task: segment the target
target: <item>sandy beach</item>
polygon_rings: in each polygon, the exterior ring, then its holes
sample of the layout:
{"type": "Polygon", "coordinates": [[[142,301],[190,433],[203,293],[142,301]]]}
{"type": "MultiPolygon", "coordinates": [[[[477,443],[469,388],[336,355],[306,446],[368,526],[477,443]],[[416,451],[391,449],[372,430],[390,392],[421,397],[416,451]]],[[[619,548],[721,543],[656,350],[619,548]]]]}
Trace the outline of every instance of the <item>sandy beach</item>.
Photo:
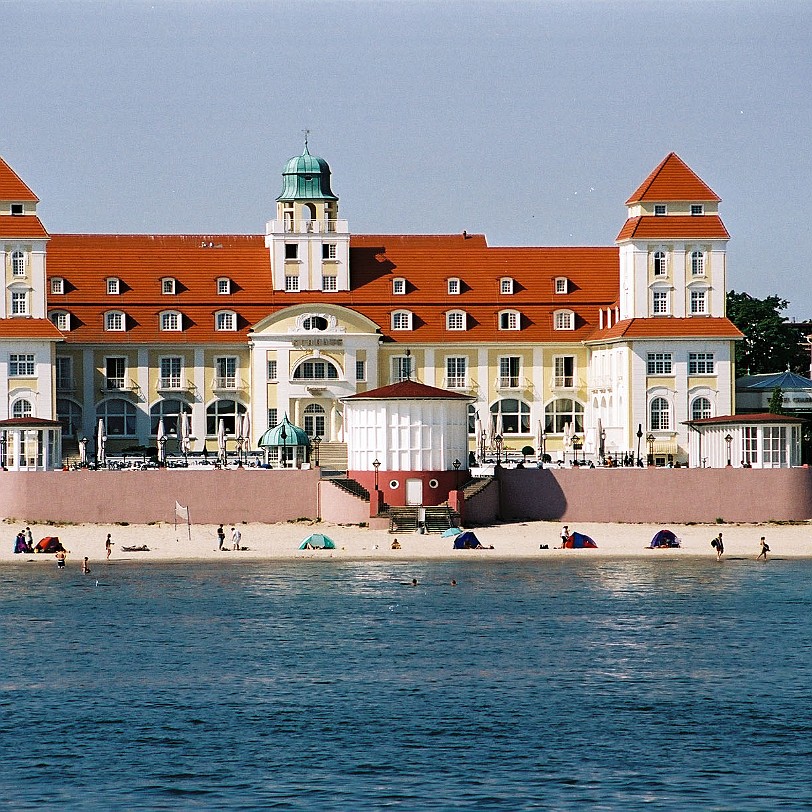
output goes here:
{"type": "MultiPolygon", "coordinates": [[[[561,523],[535,522],[494,525],[474,530],[486,550],[452,550],[452,540],[435,534],[391,534],[385,531],[325,523],[298,522],[274,524],[240,524],[242,550],[218,551],[216,525],[192,525],[190,539],[186,526],[168,524],[138,525],[30,525],[35,544],[44,536],[57,536],[69,552],[68,565],[79,566],[84,555],[92,566],[105,562],[105,539],[109,532],[113,541],[110,562],[227,561],[241,560],[352,559],[406,560],[429,559],[475,560],[480,558],[541,560],[558,557],[656,557],[715,556],[709,541],[722,530],[727,558],[757,558],[760,536],[765,536],[771,550],[770,557],[812,557],[812,524],[704,524],[667,526],[681,539],[681,549],[647,549],[652,537],[662,526],[646,524],[583,523],[569,528],[593,537],[599,549],[581,550],[556,549],[560,544],[561,523]],[[336,550],[297,550],[302,540],[312,532],[322,532],[336,542],[336,550]],[[127,552],[122,548],[146,545],[149,551],[127,552]],[[391,550],[391,543],[397,537],[402,549],[391,550]]],[[[23,523],[4,521],[4,539],[0,549],[0,564],[44,563],[54,565],[53,554],[13,554],[15,534],[26,527],[23,523]]],[[[226,548],[230,548],[230,527],[226,525],[226,548]]]]}

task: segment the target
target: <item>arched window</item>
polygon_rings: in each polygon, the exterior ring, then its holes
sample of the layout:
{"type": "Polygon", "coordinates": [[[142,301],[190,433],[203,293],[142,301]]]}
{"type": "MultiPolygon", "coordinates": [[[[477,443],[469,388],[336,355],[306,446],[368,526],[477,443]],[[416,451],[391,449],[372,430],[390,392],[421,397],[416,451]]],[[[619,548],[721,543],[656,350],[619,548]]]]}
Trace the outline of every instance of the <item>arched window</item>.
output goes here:
{"type": "Polygon", "coordinates": [[[164,422],[164,430],[166,434],[174,434],[179,436],[180,432],[179,416],[183,413],[192,414],[191,406],[183,401],[176,399],[161,399],[154,404],[150,410],[150,433],[157,436],[159,419],[163,418],[164,422]]]}
{"type": "Polygon", "coordinates": [[[466,313],[463,311],[456,310],[447,312],[446,317],[446,330],[462,331],[466,329],[466,313]]]}
{"type": "MultiPolygon", "coordinates": [[[[468,435],[474,435],[476,431],[476,419],[478,412],[474,404],[470,403],[469,402],[468,409],[467,421],[468,425],[468,435]]],[[[477,442],[479,439],[477,437],[477,442]]]]}
{"type": "Polygon", "coordinates": [[[136,407],[129,401],[119,398],[114,398],[103,401],[98,406],[96,411],[97,419],[103,420],[105,432],[108,436],[134,436],[136,432],[136,407]]]}
{"type": "Polygon", "coordinates": [[[530,433],[530,406],[523,401],[515,398],[505,398],[495,402],[490,408],[492,424],[496,432],[500,429],[500,417],[501,419],[501,431],[504,435],[508,433],[525,434],[530,433]]]}
{"type": "Polygon", "coordinates": [[[391,330],[412,330],[412,313],[409,311],[396,311],[392,313],[391,320],[391,330]]]}
{"type": "Polygon", "coordinates": [[[510,310],[500,311],[498,315],[498,320],[499,330],[520,330],[521,317],[518,311],[510,310]]]}
{"type": "Polygon", "coordinates": [[[126,321],[124,312],[119,311],[109,311],[105,313],[104,329],[107,331],[124,331],[126,321]]]}
{"type": "Polygon", "coordinates": [[[691,253],[691,265],[692,275],[698,276],[704,274],[704,253],[698,250],[691,253]]]}
{"type": "Polygon", "coordinates": [[[325,331],[328,327],[328,320],[321,316],[309,316],[303,320],[302,325],[303,329],[307,331],[325,331]]]}
{"type": "Polygon", "coordinates": [[[226,434],[236,435],[237,416],[241,417],[246,411],[245,406],[235,401],[228,399],[216,400],[208,406],[206,414],[207,418],[207,435],[216,436],[220,418],[223,421],[226,434]]]}
{"type": "Polygon", "coordinates": [[[660,397],[655,397],[650,404],[650,421],[649,426],[652,431],[663,430],[670,430],[670,410],[668,401],[664,398],[660,397]]]}
{"type": "Polygon", "coordinates": [[[12,409],[12,418],[27,418],[32,416],[33,412],[31,402],[26,399],[19,399],[14,402],[12,409]]]}
{"type": "Polygon", "coordinates": [[[182,315],[176,311],[165,311],[160,314],[160,329],[163,331],[180,331],[182,328],[182,315]]]}
{"type": "Polygon", "coordinates": [[[12,275],[15,277],[25,277],[25,258],[22,251],[14,251],[11,256],[12,264],[12,275]]]}
{"type": "Polygon", "coordinates": [[[571,424],[574,432],[583,432],[583,424],[584,408],[582,404],[572,398],[560,398],[550,402],[545,409],[545,431],[549,433],[562,434],[567,423],[571,424]]]}
{"type": "Polygon", "coordinates": [[[654,276],[663,276],[667,275],[667,264],[665,251],[655,251],[653,256],[654,270],[654,276]]]}
{"type": "Polygon", "coordinates": [[[712,417],[712,413],[710,400],[704,397],[698,397],[693,400],[691,407],[691,414],[692,420],[698,420],[712,417]]]}
{"type": "Polygon", "coordinates": [[[82,410],[80,406],[72,400],[64,399],[57,399],[56,403],[57,419],[62,425],[62,435],[66,437],[77,437],[82,429],[82,410]]]}
{"type": "Polygon", "coordinates": [[[304,410],[304,428],[309,437],[314,437],[318,436],[324,439],[326,427],[325,410],[321,405],[310,403],[304,410]]]}
{"type": "Polygon", "coordinates": [[[575,314],[570,310],[559,310],[554,313],[554,330],[575,330],[575,314]]]}
{"type": "Polygon", "coordinates": [[[215,329],[218,331],[236,331],[237,320],[236,315],[233,311],[220,311],[215,313],[215,329]]]}
{"type": "Polygon", "coordinates": [[[293,375],[293,380],[338,380],[340,376],[338,370],[331,360],[323,359],[311,359],[301,362],[295,369],[293,375]]]}

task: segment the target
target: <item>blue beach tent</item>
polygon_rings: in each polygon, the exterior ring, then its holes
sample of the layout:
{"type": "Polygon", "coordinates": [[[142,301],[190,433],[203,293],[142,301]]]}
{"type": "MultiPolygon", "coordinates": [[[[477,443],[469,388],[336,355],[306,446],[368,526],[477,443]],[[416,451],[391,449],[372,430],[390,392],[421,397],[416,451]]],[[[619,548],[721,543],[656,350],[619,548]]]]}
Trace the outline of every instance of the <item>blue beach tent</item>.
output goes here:
{"type": "Polygon", "coordinates": [[[483,546],[476,536],[472,531],[466,531],[454,536],[453,549],[483,549],[483,546]]]}
{"type": "Polygon", "coordinates": [[[570,549],[597,548],[597,544],[587,535],[577,532],[572,532],[562,547],[570,549]]]}
{"type": "Polygon", "coordinates": [[[320,533],[313,533],[302,541],[298,549],[300,550],[311,549],[335,549],[336,545],[330,538],[320,533]]]}
{"type": "Polygon", "coordinates": [[[680,541],[671,530],[661,529],[653,537],[649,546],[651,548],[680,548],[680,541]]]}

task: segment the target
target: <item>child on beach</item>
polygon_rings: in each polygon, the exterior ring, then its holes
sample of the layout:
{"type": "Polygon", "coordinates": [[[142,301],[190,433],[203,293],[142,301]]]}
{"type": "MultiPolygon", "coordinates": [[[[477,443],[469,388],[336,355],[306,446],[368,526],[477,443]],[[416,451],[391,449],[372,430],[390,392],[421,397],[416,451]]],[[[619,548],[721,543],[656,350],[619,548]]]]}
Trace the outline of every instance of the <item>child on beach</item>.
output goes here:
{"type": "Polygon", "coordinates": [[[770,549],[766,542],[765,538],[763,535],[760,539],[760,552],[756,560],[763,559],[766,563],[767,559],[767,553],[770,549]]]}

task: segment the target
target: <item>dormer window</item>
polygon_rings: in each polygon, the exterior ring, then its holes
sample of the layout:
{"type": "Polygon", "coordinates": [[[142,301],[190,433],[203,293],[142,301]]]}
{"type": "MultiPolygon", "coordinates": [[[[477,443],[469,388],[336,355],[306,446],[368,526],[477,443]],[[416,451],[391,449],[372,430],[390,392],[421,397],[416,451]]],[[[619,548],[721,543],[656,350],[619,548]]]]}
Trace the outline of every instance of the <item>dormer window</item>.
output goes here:
{"type": "Polygon", "coordinates": [[[116,295],[120,294],[120,279],[116,277],[111,277],[106,279],[106,290],[109,295],[116,295]]]}
{"type": "Polygon", "coordinates": [[[405,295],[406,291],[406,280],[403,278],[395,278],[392,282],[392,289],[393,295],[405,295]]]}
{"type": "Polygon", "coordinates": [[[691,216],[700,216],[704,215],[704,204],[691,204],[690,208],[690,212],[691,216]]]}
{"type": "Polygon", "coordinates": [[[555,279],[555,294],[564,294],[568,293],[568,279],[565,277],[559,277],[555,279]]]}
{"type": "Polygon", "coordinates": [[[167,295],[174,295],[176,292],[176,280],[170,277],[168,278],[163,278],[161,281],[161,286],[162,294],[167,295]]]}
{"type": "Polygon", "coordinates": [[[654,216],[667,216],[667,208],[666,204],[654,204],[654,216]]]}
{"type": "Polygon", "coordinates": [[[514,280],[509,277],[503,277],[500,281],[500,293],[506,295],[513,294],[514,290],[514,280]]]}
{"type": "Polygon", "coordinates": [[[451,278],[447,280],[447,291],[449,295],[459,295],[461,288],[460,279],[456,278],[451,278]]]}
{"type": "Polygon", "coordinates": [[[233,311],[220,311],[215,314],[215,329],[218,331],[236,331],[237,318],[236,315],[233,311]]]}
{"type": "Polygon", "coordinates": [[[228,278],[222,277],[217,279],[217,295],[229,295],[231,292],[231,280],[228,278]]]}
{"type": "Polygon", "coordinates": [[[446,315],[446,329],[456,331],[465,331],[467,324],[467,314],[463,311],[455,310],[453,311],[449,311],[446,315]]]}
{"type": "Polygon", "coordinates": [[[25,277],[25,257],[22,251],[14,251],[11,256],[12,266],[12,273],[13,277],[25,277]]]}
{"type": "Polygon", "coordinates": [[[18,216],[24,214],[24,207],[22,203],[11,203],[10,210],[11,215],[18,216]]]}
{"type": "Polygon", "coordinates": [[[413,314],[409,311],[396,311],[392,313],[391,320],[391,328],[393,331],[412,330],[412,320],[413,314]]]}
{"type": "Polygon", "coordinates": [[[161,331],[180,331],[182,328],[182,315],[176,311],[166,311],[160,314],[160,327],[161,331]]]}
{"type": "Polygon", "coordinates": [[[50,290],[51,294],[55,295],[59,295],[64,294],[65,288],[64,279],[60,277],[53,277],[50,282],[50,290]]]}
{"type": "Polygon", "coordinates": [[[52,311],[49,315],[50,321],[61,331],[70,331],[70,314],[65,311],[52,311]]]}
{"type": "Polygon", "coordinates": [[[508,310],[506,311],[501,311],[498,315],[498,320],[499,330],[505,330],[514,331],[520,329],[521,318],[519,312],[512,310],[508,310]]]}
{"type": "Polygon", "coordinates": [[[575,330],[575,315],[573,311],[569,310],[559,310],[554,313],[554,330],[575,330]]]}
{"type": "Polygon", "coordinates": [[[124,313],[120,311],[109,311],[105,313],[104,319],[105,331],[125,331],[126,318],[124,313]]]}

